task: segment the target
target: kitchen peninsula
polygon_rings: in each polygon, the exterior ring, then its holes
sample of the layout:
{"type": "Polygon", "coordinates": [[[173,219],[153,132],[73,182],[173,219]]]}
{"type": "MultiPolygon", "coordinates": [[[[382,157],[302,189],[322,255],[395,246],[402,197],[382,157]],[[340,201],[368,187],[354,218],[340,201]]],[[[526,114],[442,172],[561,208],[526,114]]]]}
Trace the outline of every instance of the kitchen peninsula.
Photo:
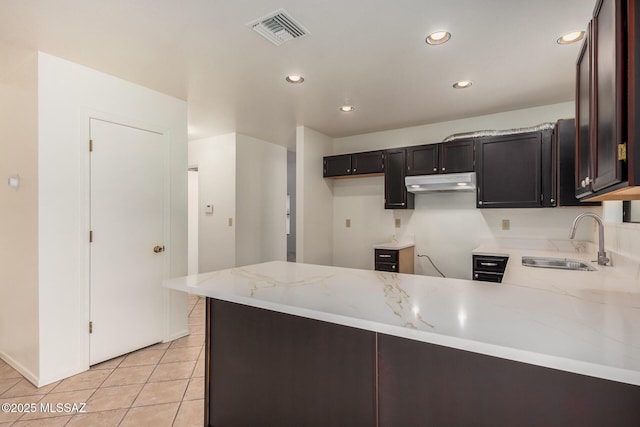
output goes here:
{"type": "Polygon", "coordinates": [[[166,280],[163,286],[207,297],[207,330],[205,388],[205,423],[214,426],[268,425],[287,426],[538,425],[639,425],[640,416],[640,307],[638,289],[621,298],[619,293],[584,294],[558,291],[528,287],[274,261],[256,265],[166,280]]]}

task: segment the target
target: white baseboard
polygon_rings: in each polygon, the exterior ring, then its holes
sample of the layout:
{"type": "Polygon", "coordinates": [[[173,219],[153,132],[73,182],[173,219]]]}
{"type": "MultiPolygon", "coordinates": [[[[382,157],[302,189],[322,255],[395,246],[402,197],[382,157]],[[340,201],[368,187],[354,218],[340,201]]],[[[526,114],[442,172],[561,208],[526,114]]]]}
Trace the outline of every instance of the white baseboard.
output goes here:
{"type": "Polygon", "coordinates": [[[184,330],[173,334],[167,337],[163,340],[163,343],[170,342],[177,339],[190,335],[189,329],[188,328],[184,330]]]}
{"type": "Polygon", "coordinates": [[[39,377],[26,368],[7,354],[3,352],[0,352],[0,358],[4,361],[10,366],[17,371],[26,379],[34,385],[39,387],[39,377]]]}

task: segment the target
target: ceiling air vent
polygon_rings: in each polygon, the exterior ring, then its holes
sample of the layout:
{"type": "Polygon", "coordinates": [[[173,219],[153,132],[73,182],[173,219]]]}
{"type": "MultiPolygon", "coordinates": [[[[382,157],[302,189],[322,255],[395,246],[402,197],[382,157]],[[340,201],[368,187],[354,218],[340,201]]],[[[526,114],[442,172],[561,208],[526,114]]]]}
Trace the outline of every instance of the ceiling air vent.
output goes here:
{"type": "Polygon", "coordinates": [[[271,42],[278,46],[285,42],[305,36],[310,32],[298,23],[281,8],[259,19],[248,24],[257,32],[271,42]]]}

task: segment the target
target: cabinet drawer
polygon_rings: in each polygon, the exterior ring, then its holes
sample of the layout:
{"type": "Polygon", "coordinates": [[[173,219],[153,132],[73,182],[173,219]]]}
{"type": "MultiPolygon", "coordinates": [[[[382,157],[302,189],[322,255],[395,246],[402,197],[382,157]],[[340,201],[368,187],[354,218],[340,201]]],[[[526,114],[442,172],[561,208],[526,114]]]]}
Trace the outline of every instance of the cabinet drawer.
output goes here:
{"type": "Polygon", "coordinates": [[[398,272],[398,263],[375,262],[375,270],[377,271],[398,272]]]}
{"type": "Polygon", "coordinates": [[[508,257],[479,256],[473,255],[473,267],[474,273],[479,272],[483,272],[504,273],[508,261],[508,257]]]}
{"type": "Polygon", "coordinates": [[[503,274],[499,273],[491,273],[479,272],[475,272],[473,276],[473,280],[491,282],[497,283],[501,283],[503,276],[503,274]]]}
{"type": "Polygon", "coordinates": [[[398,250],[379,249],[375,249],[375,263],[398,263],[398,250]]]}

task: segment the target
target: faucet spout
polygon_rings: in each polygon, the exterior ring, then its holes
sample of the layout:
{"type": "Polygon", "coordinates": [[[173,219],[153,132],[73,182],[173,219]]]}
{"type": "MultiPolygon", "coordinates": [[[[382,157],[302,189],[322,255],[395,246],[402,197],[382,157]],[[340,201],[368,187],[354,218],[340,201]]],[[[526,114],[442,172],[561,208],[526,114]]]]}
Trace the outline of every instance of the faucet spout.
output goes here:
{"type": "Polygon", "coordinates": [[[569,239],[574,239],[578,223],[582,218],[587,217],[591,217],[597,222],[598,226],[599,247],[598,254],[598,265],[607,265],[610,261],[605,252],[604,247],[604,225],[601,218],[597,214],[590,212],[586,212],[577,216],[574,220],[570,230],[569,239]]]}

